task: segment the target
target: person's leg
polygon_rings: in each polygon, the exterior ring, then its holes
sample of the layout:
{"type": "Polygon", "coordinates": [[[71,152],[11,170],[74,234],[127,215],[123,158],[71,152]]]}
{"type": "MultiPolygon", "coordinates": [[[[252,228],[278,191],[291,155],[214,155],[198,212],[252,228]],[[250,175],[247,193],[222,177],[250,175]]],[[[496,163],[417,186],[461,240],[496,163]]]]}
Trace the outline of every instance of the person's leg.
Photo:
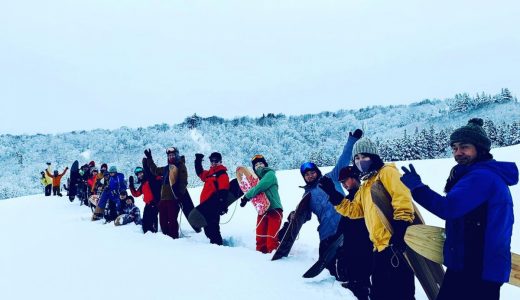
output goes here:
{"type": "Polygon", "coordinates": [[[159,203],[159,217],[160,227],[163,234],[168,235],[169,235],[168,216],[169,211],[168,208],[168,204],[169,200],[161,200],[159,203]]]}
{"type": "Polygon", "coordinates": [[[372,282],[371,299],[378,300],[391,300],[395,299],[410,300],[415,299],[414,295],[415,291],[414,278],[413,272],[404,258],[401,254],[395,254],[390,247],[389,247],[381,252],[377,252],[374,254],[375,260],[374,271],[372,275],[372,282]]]}
{"type": "Polygon", "coordinates": [[[267,241],[266,237],[267,233],[267,225],[268,227],[267,219],[267,215],[265,214],[263,215],[258,215],[257,217],[256,238],[256,250],[263,253],[267,253],[267,241]]]}
{"type": "Polygon", "coordinates": [[[269,210],[267,214],[267,232],[266,249],[268,253],[276,250],[279,245],[279,241],[277,237],[277,234],[280,228],[282,222],[283,216],[283,211],[280,209],[273,210],[269,210]]]}
{"type": "Polygon", "coordinates": [[[177,201],[171,200],[172,201],[167,201],[168,203],[168,224],[169,230],[168,228],[169,233],[168,235],[175,239],[180,237],[179,236],[179,225],[177,220],[180,210],[180,206],[179,206],[177,201]]]}

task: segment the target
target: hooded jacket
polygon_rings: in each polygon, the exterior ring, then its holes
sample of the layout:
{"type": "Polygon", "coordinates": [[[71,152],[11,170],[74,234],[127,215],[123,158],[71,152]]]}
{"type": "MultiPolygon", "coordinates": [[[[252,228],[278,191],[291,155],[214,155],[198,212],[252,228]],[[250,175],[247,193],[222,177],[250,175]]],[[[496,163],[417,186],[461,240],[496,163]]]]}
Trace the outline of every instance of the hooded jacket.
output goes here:
{"type": "Polygon", "coordinates": [[[283,209],[281,203],[280,197],[278,191],[278,184],[276,176],[274,170],[268,167],[261,167],[254,170],[256,175],[261,179],[258,181],[257,185],[251,188],[245,195],[248,199],[251,199],[263,191],[270,202],[269,210],[278,209],[283,209]]]}
{"type": "Polygon", "coordinates": [[[212,166],[209,170],[204,170],[198,174],[199,178],[204,182],[204,185],[200,197],[200,203],[203,203],[214,195],[219,191],[225,191],[229,190],[229,177],[227,173],[227,168],[222,165],[212,166]]]}
{"type": "Polygon", "coordinates": [[[354,219],[365,218],[365,222],[368,230],[370,239],[374,245],[375,249],[380,252],[387,248],[392,234],[387,230],[377,212],[376,207],[372,199],[371,192],[372,185],[379,179],[392,198],[391,203],[394,211],[393,216],[393,220],[402,220],[411,223],[414,219],[414,211],[412,203],[412,197],[410,191],[400,180],[401,175],[394,164],[390,163],[385,165],[375,174],[363,182],[352,201],[346,198],[335,208],[342,215],[354,219]]]}
{"type": "Polygon", "coordinates": [[[158,176],[162,176],[163,182],[161,186],[161,196],[160,200],[178,200],[182,198],[186,194],[188,182],[188,176],[187,169],[185,165],[185,160],[184,156],[181,156],[178,162],[172,165],[168,165],[163,167],[157,167],[152,159],[148,159],[148,166],[152,175],[158,176]],[[175,179],[175,183],[173,187],[170,187],[169,172],[171,167],[175,166],[178,170],[177,171],[177,178],[175,179]]]}
{"type": "MultiPolygon", "coordinates": [[[[305,193],[310,192],[311,194],[309,209],[304,212],[306,215],[306,221],[310,220],[313,212],[317,216],[319,223],[317,230],[319,231],[320,240],[324,240],[333,235],[337,232],[339,221],[340,223],[341,216],[335,209],[333,205],[328,200],[329,196],[318,185],[319,177],[314,182],[303,187],[305,189],[305,193]]],[[[357,140],[358,139],[350,135],[347,142],[344,146],[343,151],[338,160],[334,168],[328,173],[324,175],[332,179],[338,192],[345,194],[338,179],[340,170],[349,165],[352,157],[352,149],[357,140]]]]}
{"type": "Polygon", "coordinates": [[[417,202],[434,214],[446,221],[446,238],[443,251],[444,257],[444,263],[448,268],[460,271],[463,270],[477,272],[482,279],[499,283],[508,282],[511,269],[511,261],[510,246],[514,219],[512,198],[509,187],[518,184],[519,174],[516,164],[511,162],[500,162],[493,160],[487,160],[467,166],[465,173],[449,191],[446,196],[442,196],[432,190],[427,186],[422,186],[413,190],[412,194],[417,202]]]}

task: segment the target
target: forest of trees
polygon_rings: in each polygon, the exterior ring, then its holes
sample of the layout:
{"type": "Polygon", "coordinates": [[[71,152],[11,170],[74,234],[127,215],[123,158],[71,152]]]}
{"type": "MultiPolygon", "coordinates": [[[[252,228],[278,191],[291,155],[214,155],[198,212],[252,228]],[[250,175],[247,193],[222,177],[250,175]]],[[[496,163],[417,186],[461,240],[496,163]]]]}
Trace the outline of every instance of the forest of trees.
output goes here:
{"type": "Polygon", "coordinates": [[[461,93],[452,98],[443,100],[427,99],[408,105],[369,107],[357,110],[344,110],[297,116],[286,116],[282,114],[267,113],[260,118],[240,117],[229,120],[217,116],[203,117],[195,115],[188,117],[180,124],[159,124],[145,128],[134,129],[125,127],[115,130],[101,129],[55,134],[17,135],[0,135],[0,159],[3,163],[0,173],[0,199],[9,198],[41,192],[39,173],[44,169],[46,161],[51,161],[60,171],[77,159],[82,164],[92,160],[99,164],[103,162],[114,165],[128,177],[136,165],[140,164],[144,149],[150,148],[158,164],[166,164],[165,147],[176,146],[186,158],[191,186],[201,185],[200,181],[195,175],[193,164],[194,154],[198,152],[208,155],[213,151],[220,151],[231,174],[238,165],[250,165],[250,156],[259,153],[264,154],[271,166],[277,169],[296,169],[305,161],[314,161],[320,166],[334,165],[350,131],[361,127],[367,136],[377,142],[383,159],[387,161],[427,159],[449,156],[448,138],[453,129],[465,124],[471,117],[479,117],[485,120],[484,126],[493,142],[494,147],[520,144],[520,103],[506,88],[496,95],[478,94],[474,97],[461,93]]]}

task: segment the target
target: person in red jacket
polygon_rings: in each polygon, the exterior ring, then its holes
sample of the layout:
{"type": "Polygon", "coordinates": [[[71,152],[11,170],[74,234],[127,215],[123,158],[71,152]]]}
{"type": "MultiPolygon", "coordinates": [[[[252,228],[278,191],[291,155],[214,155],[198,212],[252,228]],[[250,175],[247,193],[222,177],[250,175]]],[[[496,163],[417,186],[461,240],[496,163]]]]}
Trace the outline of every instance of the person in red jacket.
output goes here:
{"type": "Polygon", "coordinates": [[[210,243],[219,245],[223,244],[219,223],[220,221],[220,215],[227,213],[227,205],[226,201],[229,188],[229,177],[227,173],[227,169],[222,163],[222,155],[217,152],[213,152],[209,158],[211,165],[209,170],[204,170],[202,164],[203,154],[197,153],[195,161],[195,168],[197,176],[204,182],[204,185],[200,197],[200,202],[201,204],[208,201],[208,211],[205,217],[208,224],[204,229],[205,235],[210,239],[210,243]]]}
{"type": "Polygon", "coordinates": [[[129,176],[129,184],[131,193],[133,197],[138,197],[142,195],[145,203],[144,212],[143,210],[142,227],[143,233],[150,231],[154,233],[158,232],[158,216],[159,210],[158,205],[160,198],[161,177],[158,178],[154,176],[148,171],[147,164],[147,159],[143,157],[143,167],[137,167],[133,170],[137,178],[137,183],[141,183],[136,190],[133,176],[129,176]]]}

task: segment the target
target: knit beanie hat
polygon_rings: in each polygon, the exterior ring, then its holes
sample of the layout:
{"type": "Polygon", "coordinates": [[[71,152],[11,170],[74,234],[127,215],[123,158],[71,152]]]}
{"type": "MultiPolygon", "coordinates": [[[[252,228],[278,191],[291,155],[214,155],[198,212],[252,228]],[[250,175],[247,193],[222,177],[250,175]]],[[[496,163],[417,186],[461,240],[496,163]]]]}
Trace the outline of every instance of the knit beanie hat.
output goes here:
{"type": "Polygon", "coordinates": [[[491,141],[482,126],[484,122],[481,118],[473,118],[468,121],[468,124],[457,129],[450,135],[450,146],[457,142],[462,143],[468,143],[473,145],[477,148],[483,149],[490,152],[491,146],[491,141]]]}
{"type": "Polygon", "coordinates": [[[356,142],[353,148],[352,156],[354,156],[361,153],[371,154],[379,156],[379,153],[377,148],[375,144],[369,139],[365,137],[363,138],[362,138],[356,142]]]}
{"type": "Polygon", "coordinates": [[[360,173],[356,167],[354,166],[348,166],[341,169],[339,174],[338,181],[342,182],[343,181],[349,178],[353,178],[359,180],[360,173]]]}
{"type": "Polygon", "coordinates": [[[111,166],[109,169],[109,173],[117,173],[117,169],[116,166],[111,166]]]}
{"type": "Polygon", "coordinates": [[[255,167],[255,164],[258,162],[263,162],[266,168],[268,165],[263,155],[258,154],[253,156],[251,161],[253,169],[254,171],[255,167]]]}
{"type": "Polygon", "coordinates": [[[218,152],[214,152],[209,156],[209,160],[212,161],[216,161],[221,162],[222,160],[222,155],[218,152]]]}

